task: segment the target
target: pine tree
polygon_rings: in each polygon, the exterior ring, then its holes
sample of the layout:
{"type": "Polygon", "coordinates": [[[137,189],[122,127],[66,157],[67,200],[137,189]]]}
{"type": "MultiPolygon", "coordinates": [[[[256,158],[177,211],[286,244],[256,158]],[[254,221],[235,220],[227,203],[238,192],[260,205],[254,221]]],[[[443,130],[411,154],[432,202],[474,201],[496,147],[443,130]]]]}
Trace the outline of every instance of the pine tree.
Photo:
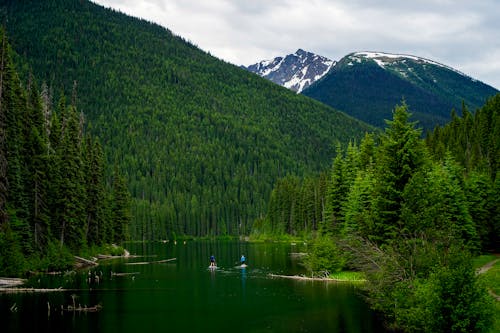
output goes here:
{"type": "Polygon", "coordinates": [[[37,249],[42,250],[46,247],[50,233],[49,215],[48,208],[48,191],[49,185],[47,179],[49,173],[48,140],[46,128],[46,124],[42,101],[33,78],[31,77],[28,94],[28,103],[25,126],[28,130],[24,150],[26,158],[25,163],[27,167],[27,174],[24,180],[29,206],[29,223],[34,236],[33,243],[37,249]]]}
{"type": "Polygon", "coordinates": [[[413,175],[427,163],[425,149],[420,138],[420,130],[415,128],[415,123],[409,122],[410,114],[405,103],[395,108],[392,121],[387,121],[388,126],[381,138],[381,144],[377,151],[377,165],[375,173],[374,208],[374,222],[375,234],[371,236],[380,244],[396,238],[402,226],[400,218],[403,192],[406,185],[413,175]]]}
{"type": "Polygon", "coordinates": [[[68,106],[63,122],[62,138],[57,150],[59,156],[60,170],[60,182],[57,190],[58,200],[56,203],[60,224],[58,229],[60,246],[66,245],[74,250],[78,250],[85,245],[85,227],[86,223],[85,204],[85,179],[83,173],[83,168],[80,124],[78,115],[73,106],[68,106]]]}
{"type": "Polygon", "coordinates": [[[7,176],[7,139],[6,135],[7,121],[5,104],[3,103],[4,81],[5,80],[4,75],[6,59],[6,42],[3,30],[0,30],[1,47],[0,54],[0,233],[7,222],[7,216],[6,207],[8,183],[7,176]]]}
{"type": "Polygon", "coordinates": [[[338,233],[342,226],[342,207],[347,195],[349,187],[346,172],[346,163],[344,159],[341,147],[338,145],[336,156],[333,161],[330,181],[327,188],[325,208],[325,219],[322,224],[322,233],[338,233]]]}
{"type": "Polygon", "coordinates": [[[132,217],[130,209],[130,194],[126,186],[125,178],[119,174],[117,167],[115,166],[114,176],[113,174],[112,198],[111,221],[113,228],[113,242],[120,243],[128,239],[128,226],[132,217]]]}
{"type": "Polygon", "coordinates": [[[104,173],[104,158],[102,148],[98,141],[93,142],[91,137],[87,135],[86,146],[86,171],[87,205],[86,209],[87,215],[85,233],[88,244],[102,244],[104,241],[107,221],[105,212],[107,203],[106,196],[106,191],[104,173]]]}

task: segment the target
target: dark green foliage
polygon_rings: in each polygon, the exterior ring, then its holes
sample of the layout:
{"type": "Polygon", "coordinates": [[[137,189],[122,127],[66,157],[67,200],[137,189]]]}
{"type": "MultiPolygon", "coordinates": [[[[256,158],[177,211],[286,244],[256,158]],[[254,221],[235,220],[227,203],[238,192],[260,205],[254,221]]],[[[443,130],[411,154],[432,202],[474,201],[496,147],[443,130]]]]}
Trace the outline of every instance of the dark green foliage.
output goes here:
{"type": "Polygon", "coordinates": [[[35,269],[48,271],[49,272],[59,272],[68,270],[72,269],[74,261],[74,257],[67,247],[61,247],[59,242],[54,242],[50,241],[47,245],[44,255],[39,262],[38,260],[39,258],[32,259],[35,261],[32,265],[35,269]]]}
{"type": "Polygon", "coordinates": [[[390,119],[392,107],[404,98],[412,110],[414,120],[418,120],[423,128],[430,130],[439,124],[444,124],[449,121],[449,111],[453,108],[459,109],[464,100],[471,110],[475,110],[485,103],[487,98],[499,92],[496,89],[481,82],[472,80],[456,72],[440,66],[428,64],[423,64],[407,58],[403,61],[393,62],[390,58],[384,61],[393,63],[382,68],[371,59],[351,59],[349,55],[339,61],[331,72],[302,93],[375,126],[384,127],[384,119],[390,119]]]}
{"type": "Polygon", "coordinates": [[[420,131],[415,128],[415,123],[409,122],[410,115],[405,104],[394,108],[393,120],[388,122],[385,134],[381,138],[381,143],[377,151],[376,159],[373,209],[375,232],[370,236],[379,243],[385,242],[397,238],[398,234],[404,226],[400,218],[404,188],[414,174],[426,165],[426,153],[424,145],[420,138],[420,131]]]}
{"type": "Polygon", "coordinates": [[[270,196],[268,212],[266,218],[257,220],[253,227],[252,232],[257,235],[271,235],[278,236],[283,234],[298,235],[308,235],[317,230],[322,220],[324,209],[326,185],[326,175],[322,174],[318,177],[314,178],[307,178],[301,181],[296,177],[287,177],[278,181],[270,196]]]}
{"type": "MultiPolygon", "coordinates": [[[[333,175],[326,184],[331,203],[337,203],[335,210],[324,208],[324,215],[331,211],[338,215],[338,232],[335,237],[325,237],[321,232],[315,240],[308,261],[311,270],[319,271],[340,269],[345,266],[363,271],[367,277],[367,296],[373,308],[383,313],[389,327],[409,332],[453,332],[486,331],[490,325],[491,311],[487,293],[478,283],[475,273],[470,264],[470,254],[480,247],[487,248],[498,241],[498,190],[498,180],[494,183],[481,166],[478,171],[467,174],[464,167],[455,161],[450,152],[433,162],[415,124],[408,121],[409,113],[404,105],[395,109],[393,119],[376,146],[372,137],[367,136],[358,148],[351,144],[344,155],[340,149],[333,163],[333,175]]],[[[291,197],[297,191],[281,186],[281,193],[269,207],[280,207],[280,200],[291,197]]],[[[291,205],[282,205],[280,213],[286,216],[291,212],[291,205]]],[[[473,162],[468,166],[473,170],[483,163],[473,162]]]]}
{"type": "MultiPolygon", "coordinates": [[[[361,137],[370,127],[322,104],[279,87],[242,69],[218,60],[156,25],[120,14],[87,1],[33,1],[5,1],[0,8],[0,14],[14,40],[13,48],[18,52],[20,62],[29,64],[36,76],[58,90],[71,91],[75,79],[78,83],[78,106],[93,125],[88,131],[99,137],[109,165],[117,162],[122,174],[126,177],[133,201],[131,209],[134,217],[130,230],[132,239],[165,239],[176,235],[244,234],[249,232],[254,219],[264,214],[273,185],[278,178],[291,174],[305,175],[317,173],[326,168],[335,149],[335,143],[361,137]]],[[[109,178],[112,170],[106,170],[109,178]]]]}
{"type": "Polygon", "coordinates": [[[468,251],[462,247],[461,242],[446,234],[430,236],[425,233],[416,233],[410,237],[401,237],[398,243],[386,244],[382,248],[371,242],[358,238],[353,238],[341,243],[343,248],[349,249],[352,253],[350,264],[364,271],[368,280],[366,286],[368,300],[374,309],[383,313],[390,328],[405,332],[486,332],[490,326],[492,313],[491,302],[487,292],[479,283],[468,251]]]}
{"type": "Polygon", "coordinates": [[[116,169],[113,176],[112,193],[111,219],[112,231],[112,241],[119,244],[122,240],[126,240],[128,236],[128,226],[131,220],[130,203],[130,194],[128,191],[124,177],[120,175],[116,169]]]}
{"type": "Polygon", "coordinates": [[[336,244],[334,240],[329,236],[320,236],[315,239],[310,252],[306,260],[306,265],[310,271],[312,271],[314,275],[324,276],[341,271],[346,266],[346,258],[343,252],[336,244]]]}
{"type": "Polygon", "coordinates": [[[478,239],[475,224],[469,212],[464,190],[453,171],[454,162],[448,159],[443,166],[437,165],[430,171],[425,171],[415,174],[404,190],[401,217],[404,222],[404,227],[400,232],[406,235],[423,232],[430,237],[435,233],[448,235],[462,240],[473,250],[478,248],[478,239]]]}
{"type": "Polygon", "coordinates": [[[428,135],[426,142],[432,153],[438,158],[443,158],[448,149],[451,153],[455,160],[465,167],[467,172],[474,170],[479,170],[489,173],[491,179],[495,179],[500,162],[500,94],[497,94],[486,102],[487,103],[472,116],[465,107],[462,111],[463,116],[459,117],[453,111],[451,122],[445,126],[441,127],[436,127],[434,131],[428,135]]]}
{"type": "Polygon", "coordinates": [[[481,250],[495,252],[500,249],[499,230],[500,226],[498,210],[498,169],[500,158],[500,93],[485,102],[487,103],[472,116],[464,107],[462,117],[457,116],[453,111],[451,122],[445,126],[436,128],[426,139],[426,143],[436,159],[442,159],[448,152],[462,166],[465,179],[462,184],[465,188],[467,206],[476,227],[481,243],[481,250]]]}
{"type": "Polygon", "coordinates": [[[0,226],[0,276],[18,276],[25,272],[26,268],[26,262],[21,250],[19,239],[17,239],[15,234],[10,230],[8,223],[4,223],[4,224],[0,226]]]}
{"type": "Polygon", "coordinates": [[[6,38],[2,30],[0,32],[0,36],[2,44],[0,51],[1,52],[0,57],[0,228],[4,226],[7,222],[7,218],[6,205],[8,184],[7,175],[7,146],[6,139],[7,123],[6,108],[3,101],[5,71],[7,61],[6,56],[7,58],[6,38]]]}
{"type": "MultiPolygon", "coordinates": [[[[0,124],[1,153],[0,162],[4,165],[0,168],[2,187],[0,202],[0,275],[21,275],[27,270],[64,270],[73,264],[73,253],[78,253],[86,248],[109,240],[118,243],[127,239],[127,227],[131,219],[128,209],[130,201],[123,177],[117,173],[114,179],[119,179],[113,189],[114,201],[108,200],[111,191],[104,177],[104,157],[101,147],[88,135],[87,146],[83,140],[84,132],[82,124],[83,116],[77,113],[74,105],[67,106],[63,97],[56,110],[50,110],[51,101],[46,87],[41,95],[31,75],[25,90],[21,84],[12,62],[8,45],[5,40],[2,45],[3,64],[0,68],[0,107],[2,124],[0,124]],[[112,211],[115,222],[112,226],[108,211],[112,211]]],[[[0,30],[0,39],[4,40],[3,31],[0,30]]]]}

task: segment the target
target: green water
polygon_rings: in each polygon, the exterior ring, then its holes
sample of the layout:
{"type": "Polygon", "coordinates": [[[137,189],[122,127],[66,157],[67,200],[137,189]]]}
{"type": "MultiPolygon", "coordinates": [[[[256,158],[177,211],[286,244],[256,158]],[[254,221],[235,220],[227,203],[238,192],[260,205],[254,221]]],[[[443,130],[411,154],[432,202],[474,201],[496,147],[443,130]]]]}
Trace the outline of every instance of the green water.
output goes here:
{"type": "Polygon", "coordinates": [[[383,332],[379,322],[363,301],[356,287],[341,284],[269,278],[268,274],[301,274],[305,272],[293,253],[307,251],[305,244],[258,244],[220,241],[216,242],[189,241],[185,244],[162,243],[128,244],[129,252],[145,257],[113,260],[101,263],[97,268],[59,276],[37,276],[28,283],[35,288],[49,288],[60,287],[73,290],[61,292],[29,294],[0,294],[0,315],[2,332],[242,332],[383,332]],[[73,297],[76,304],[91,306],[102,304],[102,310],[94,313],[68,312],[60,309],[73,303],[73,297]],[[178,258],[171,263],[152,263],[144,265],[129,265],[135,262],[164,260],[168,258],[178,258]],[[210,254],[216,255],[218,267],[215,271],[208,270],[210,254]],[[241,253],[248,258],[248,267],[244,269],[237,267],[241,253]],[[126,276],[116,276],[111,273],[134,273],[126,276]],[[101,277],[97,283],[95,275],[101,277]]]}

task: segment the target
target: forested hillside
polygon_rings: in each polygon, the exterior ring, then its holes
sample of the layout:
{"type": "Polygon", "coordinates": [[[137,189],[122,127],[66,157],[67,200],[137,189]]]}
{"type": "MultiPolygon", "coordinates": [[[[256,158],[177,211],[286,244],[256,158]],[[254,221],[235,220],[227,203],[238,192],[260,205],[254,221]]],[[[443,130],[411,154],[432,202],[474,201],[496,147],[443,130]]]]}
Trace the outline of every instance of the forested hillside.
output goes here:
{"type": "Polygon", "coordinates": [[[179,235],[239,234],[247,232],[252,221],[266,211],[268,198],[275,180],[288,174],[310,174],[325,168],[331,161],[337,142],[344,143],[353,138],[360,138],[370,127],[306,97],[300,96],[232,65],[220,61],[161,27],[96,5],[88,1],[74,0],[34,1],[2,1],[0,15],[12,39],[12,45],[19,55],[17,59],[24,77],[31,69],[40,82],[46,82],[51,92],[70,91],[76,82],[77,105],[88,117],[92,126],[87,130],[99,138],[109,163],[118,165],[127,179],[134,201],[131,237],[135,239],[162,239],[179,235]]]}
{"type": "Polygon", "coordinates": [[[45,85],[39,90],[35,80],[31,75],[26,83],[21,82],[12,60],[12,53],[4,32],[0,29],[0,263],[0,276],[21,274],[28,270],[55,270],[64,269],[74,261],[71,253],[77,253],[90,247],[113,242],[119,243],[127,238],[127,229],[130,222],[130,209],[129,194],[123,178],[116,172],[108,182],[104,175],[105,161],[100,142],[86,133],[83,127],[84,115],[78,112],[75,105],[66,102],[64,96],[55,104],[45,85]]]}
{"type": "Polygon", "coordinates": [[[315,274],[351,269],[363,271],[368,281],[365,287],[370,305],[385,315],[389,327],[408,332],[487,332],[492,314],[487,292],[478,282],[476,273],[471,264],[471,256],[481,252],[499,253],[500,247],[500,179],[498,175],[500,138],[500,95],[495,95],[474,116],[465,110],[463,119],[453,114],[451,123],[434,131],[426,140],[421,138],[421,131],[410,119],[411,114],[405,104],[396,107],[384,133],[377,137],[368,133],[359,144],[353,142],[345,149],[339,149],[329,173],[317,178],[286,177],[278,182],[271,195],[268,214],[254,225],[254,234],[259,237],[275,237],[286,233],[295,235],[316,233],[306,262],[315,274]]]}
{"type": "Polygon", "coordinates": [[[339,148],[328,173],[324,173],[317,177],[300,178],[291,176],[278,180],[270,197],[268,214],[254,225],[254,233],[277,235],[285,233],[296,235],[313,231],[330,231],[350,233],[354,228],[371,239],[381,241],[395,237],[408,217],[401,215],[409,209],[419,213],[419,217],[412,217],[412,223],[440,223],[444,225],[460,220],[452,214],[462,214],[463,223],[472,223],[468,228],[476,247],[484,251],[498,252],[500,248],[500,184],[498,173],[500,154],[500,93],[492,98],[473,115],[464,108],[462,118],[452,112],[452,120],[443,127],[438,127],[424,139],[419,139],[421,132],[409,120],[410,112],[406,116],[406,127],[412,128],[412,132],[404,133],[405,128],[394,120],[389,122],[392,127],[398,125],[402,128],[388,127],[386,131],[400,131],[391,138],[368,133],[359,143],[351,142],[345,149],[339,148]],[[418,147],[417,151],[408,150],[411,145],[418,147]],[[416,167],[420,172],[412,171],[416,167]],[[384,227],[376,225],[380,222],[384,227]],[[384,231],[385,227],[392,231],[384,231]]]}

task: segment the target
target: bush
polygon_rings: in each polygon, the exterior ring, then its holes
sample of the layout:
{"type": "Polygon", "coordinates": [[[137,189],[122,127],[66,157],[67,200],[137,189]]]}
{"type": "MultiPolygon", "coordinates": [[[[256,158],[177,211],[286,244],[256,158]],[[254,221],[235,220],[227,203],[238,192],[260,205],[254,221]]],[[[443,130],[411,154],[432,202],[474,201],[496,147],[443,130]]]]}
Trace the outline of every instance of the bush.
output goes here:
{"type": "Polygon", "coordinates": [[[72,269],[74,262],[74,257],[71,253],[66,247],[62,247],[56,242],[49,242],[47,246],[47,250],[45,255],[41,261],[39,269],[51,272],[63,271],[72,269]]]}
{"type": "Polygon", "coordinates": [[[0,230],[0,276],[14,277],[21,276],[25,272],[26,268],[26,262],[19,246],[19,242],[15,239],[14,235],[9,228],[4,231],[0,230]]]}
{"type": "Polygon", "coordinates": [[[306,260],[306,267],[314,273],[333,273],[341,271],[346,266],[346,259],[342,252],[332,238],[325,236],[320,236],[314,241],[311,252],[306,260]]]}

